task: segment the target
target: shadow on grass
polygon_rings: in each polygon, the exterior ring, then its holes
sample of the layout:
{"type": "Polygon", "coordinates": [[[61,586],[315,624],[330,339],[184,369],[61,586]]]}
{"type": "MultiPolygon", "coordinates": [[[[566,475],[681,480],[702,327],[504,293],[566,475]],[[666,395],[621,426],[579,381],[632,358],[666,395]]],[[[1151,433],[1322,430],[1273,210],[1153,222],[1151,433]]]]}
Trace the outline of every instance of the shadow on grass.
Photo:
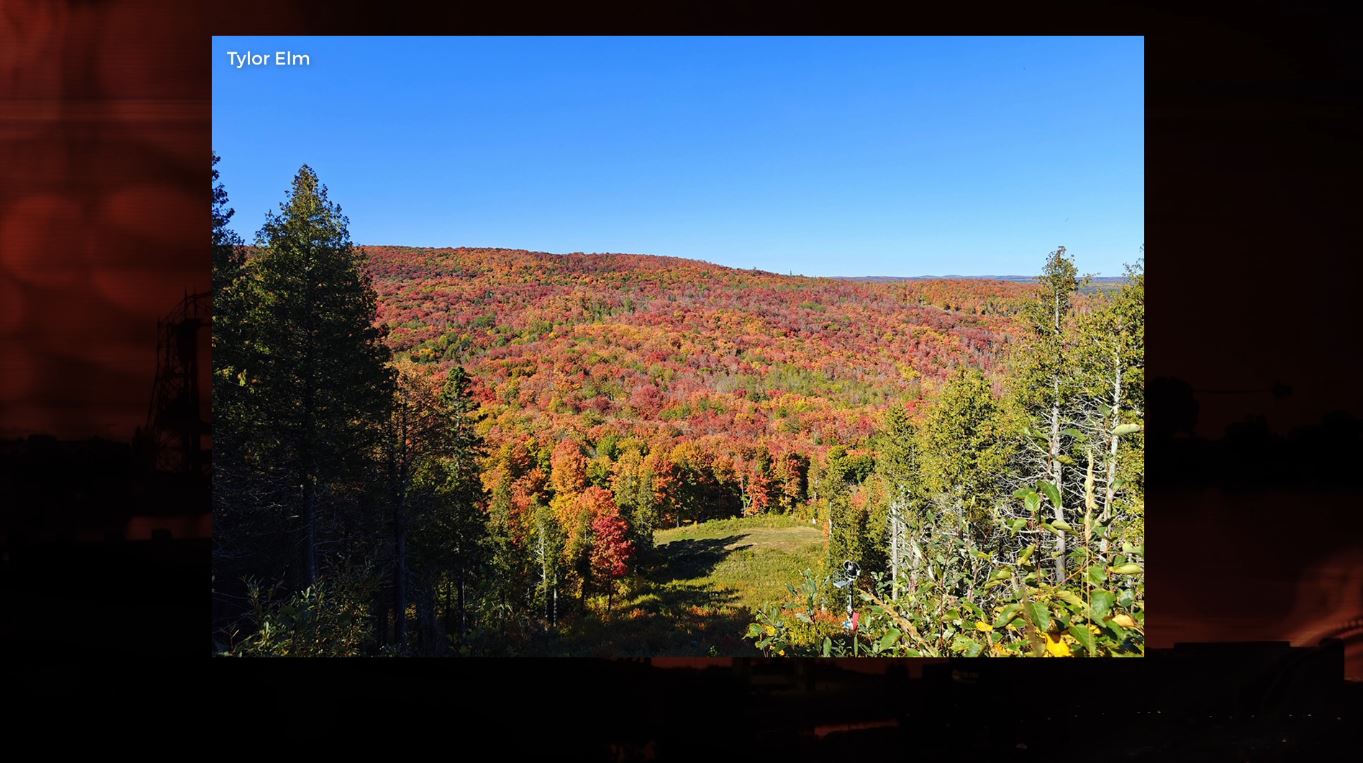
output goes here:
{"type": "Polygon", "coordinates": [[[749,548],[751,544],[727,548],[731,544],[741,541],[746,535],[733,535],[721,538],[676,540],[659,547],[655,552],[660,556],[650,568],[649,577],[661,583],[702,578],[712,573],[719,563],[732,553],[749,548]]]}
{"type": "Polygon", "coordinates": [[[752,545],[731,546],[746,536],[736,535],[723,538],[677,540],[659,547],[657,557],[633,591],[617,600],[609,614],[599,607],[582,614],[558,636],[543,644],[549,653],[560,655],[604,657],[683,656],[744,656],[757,654],[751,643],[742,638],[752,614],[737,606],[737,592],[704,581],[725,558],[752,545]]]}

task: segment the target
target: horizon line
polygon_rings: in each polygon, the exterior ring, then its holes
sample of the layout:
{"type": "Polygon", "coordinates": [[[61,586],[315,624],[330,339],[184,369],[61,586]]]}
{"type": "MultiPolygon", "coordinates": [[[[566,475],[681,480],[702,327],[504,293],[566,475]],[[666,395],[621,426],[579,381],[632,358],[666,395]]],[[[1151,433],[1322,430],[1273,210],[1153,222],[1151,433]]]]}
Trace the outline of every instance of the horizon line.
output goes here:
{"type": "MultiPolygon", "coordinates": [[[[841,275],[813,275],[789,272],[784,274],[756,267],[741,267],[698,258],[676,255],[638,252],[586,251],[557,252],[506,246],[493,246],[409,244],[354,243],[355,247],[381,247],[438,250],[444,249],[495,250],[557,256],[634,256],[676,259],[697,262],[738,271],[761,272],[779,276],[794,277],[840,279],[887,279],[906,280],[919,279],[1033,280],[1040,278],[1035,274],[982,274],[978,275],[954,274],[891,275],[881,274],[841,275]]],[[[1099,272],[1094,272],[1080,275],[1097,279],[1126,280],[1126,275],[1105,275],[1099,272]]],[[[254,248],[254,244],[247,244],[247,248],[254,248]]]]}

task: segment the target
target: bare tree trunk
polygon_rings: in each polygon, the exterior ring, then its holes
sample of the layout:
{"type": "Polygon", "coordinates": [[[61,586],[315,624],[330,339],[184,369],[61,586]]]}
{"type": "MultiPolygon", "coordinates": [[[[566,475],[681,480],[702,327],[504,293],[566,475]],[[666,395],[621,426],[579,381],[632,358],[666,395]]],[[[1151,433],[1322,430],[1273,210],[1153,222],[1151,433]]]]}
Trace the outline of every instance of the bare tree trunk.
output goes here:
{"type": "Polygon", "coordinates": [[[446,580],[447,584],[445,588],[445,630],[447,635],[452,636],[455,634],[454,623],[454,610],[452,598],[454,585],[454,581],[446,580]]]}
{"type": "MultiPolygon", "coordinates": [[[[1112,433],[1120,423],[1120,406],[1122,394],[1122,367],[1119,353],[1114,353],[1114,378],[1112,402],[1112,422],[1109,428],[1109,456],[1107,465],[1103,505],[1100,522],[1106,523],[1111,520],[1111,513],[1115,490],[1114,485],[1116,474],[1119,437],[1112,433]]],[[[1108,550],[1108,540],[1103,537],[1100,541],[1100,549],[1105,555],[1108,550]]]]}
{"type": "Polygon", "coordinates": [[[313,477],[309,468],[309,473],[304,476],[303,488],[304,496],[304,519],[306,535],[305,562],[305,587],[313,585],[317,577],[316,506],[316,491],[313,477]]]}
{"type": "MultiPolygon", "coordinates": [[[[1059,434],[1059,381],[1057,376],[1054,385],[1055,397],[1051,413],[1051,438],[1050,442],[1051,474],[1054,483],[1061,500],[1054,506],[1054,520],[1064,522],[1062,468],[1059,458],[1060,439],[1059,434]]],[[[1065,565],[1066,534],[1062,531],[1057,533],[1057,556],[1055,562],[1055,584],[1059,584],[1064,580],[1066,564],[1065,565]]]]}
{"type": "Polygon", "coordinates": [[[461,645],[465,640],[467,632],[466,587],[466,583],[464,570],[461,564],[458,574],[458,608],[460,624],[459,636],[461,645]]]}
{"type": "Polygon", "coordinates": [[[918,583],[922,559],[922,555],[917,543],[913,541],[909,541],[906,536],[906,542],[910,544],[911,558],[910,563],[909,586],[910,592],[916,592],[918,583]]]}
{"type": "Polygon", "coordinates": [[[896,502],[891,505],[890,522],[891,552],[892,598],[897,599],[899,594],[899,562],[900,558],[899,547],[899,536],[900,524],[899,513],[900,509],[899,504],[896,502]]]}
{"type": "Polygon", "coordinates": [[[546,627],[550,622],[550,594],[548,576],[548,565],[547,554],[545,546],[544,529],[541,525],[539,535],[539,546],[538,550],[541,563],[541,586],[545,594],[545,617],[546,627]]]}
{"type": "MultiPolygon", "coordinates": [[[[1062,465],[1059,460],[1060,452],[1060,369],[1057,368],[1053,381],[1053,390],[1049,455],[1051,463],[1051,475],[1060,500],[1054,508],[1054,520],[1064,521],[1063,498],[1062,465]]],[[[1055,562],[1055,584],[1059,585],[1065,578],[1065,566],[1066,537],[1063,531],[1057,533],[1057,556],[1055,562]]],[[[1061,327],[1060,294],[1057,289],[1054,296],[1054,309],[1053,328],[1056,340],[1056,349],[1058,354],[1061,343],[1061,327]]]]}

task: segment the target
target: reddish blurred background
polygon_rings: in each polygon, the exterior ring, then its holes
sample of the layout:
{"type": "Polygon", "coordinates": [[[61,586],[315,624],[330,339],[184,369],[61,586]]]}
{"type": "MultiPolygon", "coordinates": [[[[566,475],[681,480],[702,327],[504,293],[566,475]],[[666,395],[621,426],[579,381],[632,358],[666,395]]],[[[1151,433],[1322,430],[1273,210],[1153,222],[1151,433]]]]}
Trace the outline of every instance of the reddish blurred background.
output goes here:
{"type": "MultiPolygon", "coordinates": [[[[88,0],[8,0],[0,5],[0,438],[45,433],[69,440],[98,436],[127,442],[146,416],[155,364],[156,322],[187,293],[209,288],[210,32],[285,32],[337,31],[373,20],[350,3],[301,4],[317,14],[267,3],[240,3],[215,9],[195,3],[88,0]]],[[[1302,18],[1273,24],[1301,47],[1275,48],[1284,38],[1229,27],[1219,18],[1153,19],[1167,28],[1149,41],[1152,241],[1155,303],[1150,375],[1182,375],[1205,394],[1198,434],[1212,436],[1250,412],[1268,416],[1278,430],[1316,420],[1323,410],[1358,410],[1357,311],[1338,309],[1353,302],[1351,281],[1332,277],[1328,257],[1340,228],[1320,224],[1356,218],[1358,138],[1335,117],[1358,113],[1358,60],[1342,42],[1342,26],[1301,34],[1302,18]],[[1253,161],[1264,140],[1291,151],[1292,161],[1253,161]],[[1291,126],[1258,105],[1266,97],[1298,115],[1291,126]],[[1295,397],[1276,402],[1265,392],[1280,378],[1297,390],[1295,397]],[[1268,202],[1278,214],[1246,223],[1246,210],[1268,202]],[[1215,184],[1228,175],[1245,181],[1227,189],[1215,184]]],[[[1363,520],[1355,490],[1235,493],[1207,488],[1150,491],[1150,645],[1186,640],[1314,638],[1349,611],[1363,613],[1355,572],[1363,565],[1363,520]]],[[[1350,653],[1351,673],[1363,679],[1363,654],[1350,653]]]]}
{"type": "Polygon", "coordinates": [[[146,417],[155,363],[156,322],[188,292],[209,288],[207,180],[211,128],[207,19],[195,4],[61,0],[5,0],[0,13],[0,438],[39,432],[70,439],[97,436],[126,441],[146,417]]]}

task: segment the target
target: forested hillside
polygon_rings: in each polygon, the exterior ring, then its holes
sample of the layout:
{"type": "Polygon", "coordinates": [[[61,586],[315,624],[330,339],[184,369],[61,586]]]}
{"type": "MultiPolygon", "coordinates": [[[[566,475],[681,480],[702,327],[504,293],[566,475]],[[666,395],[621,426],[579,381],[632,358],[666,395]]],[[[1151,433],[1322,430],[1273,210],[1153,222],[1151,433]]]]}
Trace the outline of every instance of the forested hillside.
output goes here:
{"type": "MultiPolygon", "coordinates": [[[[831,445],[860,445],[872,434],[884,409],[893,403],[913,411],[958,366],[978,367],[993,378],[1017,327],[1014,317],[1031,286],[998,282],[967,281],[870,284],[735,270],[696,261],[637,255],[557,255],[506,250],[364,247],[378,295],[379,315],[395,357],[423,365],[439,376],[455,363],[467,367],[486,418],[486,436],[494,446],[530,439],[551,446],[566,437],[592,451],[628,440],[689,446],[690,457],[715,467],[728,501],[702,510],[705,515],[726,516],[744,499],[743,477],[768,456],[816,459],[831,445]]],[[[597,463],[603,481],[612,464],[597,463]]]]}
{"type": "Polygon", "coordinates": [[[1143,274],[1135,268],[1122,288],[1088,292],[1063,247],[1049,255],[1036,282],[969,279],[871,281],[799,277],[647,255],[538,253],[512,250],[357,247],[314,173],[304,166],[288,197],[249,248],[229,230],[225,190],[215,185],[215,640],[228,654],[563,654],[608,632],[622,653],[713,653],[756,648],[773,654],[870,651],[898,654],[1143,652],[1143,451],[1143,274]],[[877,609],[844,638],[835,575],[847,559],[867,572],[852,587],[877,609]],[[821,539],[821,551],[762,561],[774,535],[763,516],[821,539]],[[665,530],[710,521],[725,523],[685,538],[716,538],[699,568],[694,546],[665,530]],[[789,581],[754,580],[756,569],[792,577],[789,581]],[[804,584],[785,568],[809,561],[804,584]],[[789,583],[792,601],[768,600],[789,583]]]}

